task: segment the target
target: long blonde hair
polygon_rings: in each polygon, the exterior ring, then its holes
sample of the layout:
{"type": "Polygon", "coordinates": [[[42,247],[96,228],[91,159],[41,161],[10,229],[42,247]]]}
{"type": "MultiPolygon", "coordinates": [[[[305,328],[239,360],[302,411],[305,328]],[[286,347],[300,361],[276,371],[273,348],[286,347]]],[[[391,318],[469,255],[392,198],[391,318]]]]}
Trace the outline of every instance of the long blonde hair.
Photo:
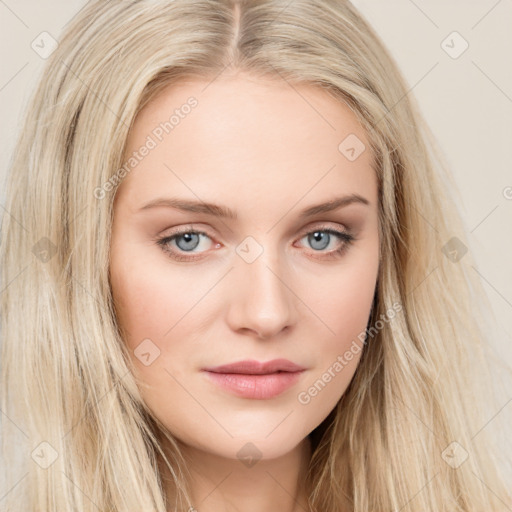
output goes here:
{"type": "Polygon", "coordinates": [[[272,76],[293,83],[311,83],[349,105],[369,134],[378,178],[382,260],[364,351],[351,384],[331,414],[311,434],[313,450],[307,476],[309,507],[318,512],[402,510],[468,512],[499,510],[512,501],[492,456],[491,424],[484,427],[486,403],[492,403],[485,366],[484,316],[476,301],[485,294],[469,267],[472,261],[461,218],[446,189],[450,177],[403,78],[378,36],[348,1],[342,0],[164,0],[98,0],[88,3],[66,29],[56,50],[52,53],[28,109],[11,165],[8,195],[2,227],[2,454],[10,469],[7,495],[0,502],[6,510],[145,511],[187,510],[191,504],[186,464],[171,433],[152,416],[140,396],[116,319],[109,283],[109,250],[112,204],[128,132],[139,110],[164,87],[188,75],[213,79],[220,74],[243,70],[258,76],[272,76]],[[164,459],[177,498],[174,504],[166,503],[159,461],[164,459]],[[28,446],[17,467],[13,439],[21,433],[28,446]],[[381,321],[398,300],[402,312],[390,321],[381,321]],[[170,448],[164,455],[161,441],[165,440],[170,448]]]}

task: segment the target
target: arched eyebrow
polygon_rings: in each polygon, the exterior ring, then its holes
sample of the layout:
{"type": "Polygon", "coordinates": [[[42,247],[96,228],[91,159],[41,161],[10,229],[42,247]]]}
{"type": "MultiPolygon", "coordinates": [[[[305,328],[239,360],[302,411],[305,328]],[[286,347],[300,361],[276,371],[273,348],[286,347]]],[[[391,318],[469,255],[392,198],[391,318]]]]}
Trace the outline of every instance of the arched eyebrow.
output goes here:
{"type": "MultiPolygon", "coordinates": [[[[142,206],[138,211],[143,211],[157,207],[166,207],[188,212],[201,213],[226,219],[237,220],[238,217],[236,212],[226,206],[206,202],[189,200],[177,198],[167,198],[161,197],[153,200],[142,206]]],[[[326,202],[308,207],[300,212],[298,216],[301,219],[322,213],[326,213],[346,206],[355,203],[359,203],[365,205],[370,205],[370,202],[365,198],[357,194],[353,194],[335,198],[326,202]]]]}

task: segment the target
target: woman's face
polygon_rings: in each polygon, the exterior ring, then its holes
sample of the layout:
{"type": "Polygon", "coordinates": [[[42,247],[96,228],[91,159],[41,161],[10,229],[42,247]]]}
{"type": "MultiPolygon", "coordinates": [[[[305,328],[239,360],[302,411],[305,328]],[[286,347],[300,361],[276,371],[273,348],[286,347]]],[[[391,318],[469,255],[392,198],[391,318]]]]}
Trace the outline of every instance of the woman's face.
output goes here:
{"type": "Polygon", "coordinates": [[[272,459],[290,451],[324,420],[346,390],[360,360],[361,335],[367,327],[379,267],[378,192],[368,140],[351,110],[321,90],[308,85],[290,86],[286,81],[261,81],[240,74],[235,78],[182,82],[164,90],[140,112],[131,131],[125,156],[128,172],[115,196],[111,252],[111,285],[120,326],[135,364],[145,403],[179,440],[192,448],[234,459],[253,449],[255,456],[272,459]],[[304,369],[299,372],[280,372],[268,368],[269,375],[239,375],[251,371],[246,367],[214,374],[204,369],[246,360],[265,362],[283,358],[304,369]],[[352,195],[361,198],[329,209],[320,206],[352,195]]]}

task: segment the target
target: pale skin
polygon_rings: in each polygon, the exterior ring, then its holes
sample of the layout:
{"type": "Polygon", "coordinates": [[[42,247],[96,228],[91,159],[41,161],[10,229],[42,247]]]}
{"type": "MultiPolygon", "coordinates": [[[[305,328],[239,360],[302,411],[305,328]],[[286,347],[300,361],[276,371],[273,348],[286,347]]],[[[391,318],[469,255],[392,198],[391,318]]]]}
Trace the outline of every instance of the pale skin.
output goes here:
{"type": "Polygon", "coordinates": [[[324,420],[342,396],[353,376],[362,353],[358,353],[306,404],[299,400],[350,347],[367,326],[379,269],[378,188],[367,136],[350,108],[318,88],[304,84],[292,87],[282,79],[268,80],[239,74],[210,81],[198,79],[171,85],[143,108],[129,134],[125,158],[141,147],[155,128],[193,95],[199,103],[160,141],[122,181],[115,198],[111,248],[111,284],[119,322],[137,370],[138,381],[145,403],[177,439],[191,466],[193,507],[200,512],[266,512],[270,510],[293,512],[307,510],[302,479],[311,454],[308,434],[324,420]],[[284,357],[306,368],[298,382],[277,397],[259,400],[239,397],[209,382],[201,368],[247,359],[266,361],[284,357]],[[169,197],[221,205],[237,213],[236,219],[160,206],[139,210],[152,200],[169,197]],[[300,213],[309,207],[350,195],[358,195],[368,203],[355,201],[333,210],[301,218],[300,213]],[[353,162],[337,147],[351,133],[367,147],[353,162]],[[133,351],[147,338],[161,352],[149,365],[143,364],[133,351]],[[248,442],[257,447],[261,458],[249,468],[237,454],[248,442]],[[180,231],[192,234],[192,238],[179,237],[167,242],[167,249],[190,260],[180,262],[155,241],[180,231]],[[262,252],[250,264],[236,248],[262,252]],[[356,239],[349,243],[325,229],[349,233],[356,239]]]}

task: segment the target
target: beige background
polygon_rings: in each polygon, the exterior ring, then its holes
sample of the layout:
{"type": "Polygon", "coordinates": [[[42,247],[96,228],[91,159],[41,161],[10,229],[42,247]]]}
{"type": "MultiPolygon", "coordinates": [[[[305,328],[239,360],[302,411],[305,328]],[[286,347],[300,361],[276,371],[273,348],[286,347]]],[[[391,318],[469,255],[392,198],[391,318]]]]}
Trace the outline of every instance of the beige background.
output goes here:
{"type": "MultiPolygon", "coordinates": [[[[423,114],[437,138],[452,169],[458,187],[457,198],[477,263],[475,270],[482,280],[496,317],[490,321],[495,326],[492,349],[496,356],[512,365],[512,52],[512,0],[353,0],[355,4],[376,29],[396,59],[420,105],[423,114]],[[465,40],[469,46],[458,58],[452,58],[463,46],[465,40]],[[460,35],[450,36],[456,30],[460,35]]],[[[20,126],[20,116],[45,61],[31,47],[31,42],[44,30],[58,40],[63,27],[86,2],[74,0],[59,1],[0,0],[0,30],[2,62],[0,73],[1,142],[0,155],[0,205],[4,205],[4,179],[14,142],[20,126]]],[[[500,399],[503,407],[492,421],[503,421],[507,431],[504,435],[504,451],[512,461],[512,445],[508,434],[512,433],[512,389],[508,388],[500,399]]]]}

